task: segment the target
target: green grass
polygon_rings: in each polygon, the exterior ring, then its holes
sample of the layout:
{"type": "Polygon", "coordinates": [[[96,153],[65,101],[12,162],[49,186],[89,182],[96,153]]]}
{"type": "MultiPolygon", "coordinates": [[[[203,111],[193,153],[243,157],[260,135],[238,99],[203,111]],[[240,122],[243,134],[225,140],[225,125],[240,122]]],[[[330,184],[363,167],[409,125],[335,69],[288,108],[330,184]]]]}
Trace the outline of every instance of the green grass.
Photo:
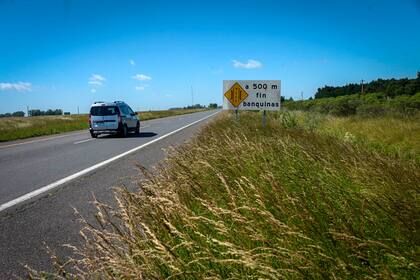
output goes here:
{"type": "MultiPolygon", "coordinates": [[[[67,278],[124,279],[136,278],[143,279],[339,279],[420,279],[420,234],[420,165],[410,160],[389,155],[375,148],[328,131],[336,131],[339,124],[346,125],[355,121],[351,119],[322,120],[319,116],[287,112],[270,114],[267,128],[262,128],[259,113],[242,113],[238,122],[226,112],[205,128],[191,143],[171,151],[169,157],[156,174],[143,171],[147,179],[139,181],[142,190],[133,192],[122,189],[117,192],[117,209],[112,209],[96,201],[98,226],[88,224],[82,217],[84,245],[74,249],[77,257],[63,266],[56,262],[57,272],[68,271],[67,278]]],[[[390,127],[373,122],[365,125],[359,132],[384,145],[396,145],[400,141],[392,135],[407,130],[393,131],[396,125],[405,121],[396,119],[390,127]]],[[[43,278],[49,275],[32,271],[33,278],[43,278]]]]}
{"type": "Polygon", "coordinates": [[[333,136],[345,141],[353,143],[355,145],[361,145],[365,147],[390,156],[415,162],[420,165],[420,113],[405,117],[398,117],[384,116],[380,118],[376,117],[364,117],[357,115],[346,117],[335,117],[331,115],[303,112],[288,112],[284,115],[288,115],[296,121],[296,126],[300,126],[308,130],[333,136]]]}
{"type": "MultiPolygon", "coordinates": [[[[0,118],[0,142],[22,139],[39,136],[55,134],[72,131],[80,130],[88,128],[88,115],[71,115],[69,116],[44,116],[24,118],[16,117],[4,118],[0,118]]],[[[193,109],[185,110],[181,109],[179,110],[171,110],[153,111],[139,112],[141,120],[147,120],[159,118],[203,111],[203,109],[193,109]]]]}
{"type": "Polygon", "coordinates": [[[88,115],[74,115],[72,116],[43,116],[26,118],[22,117],[0,118],[0,142],[46,135],[48,135],[66,132],[84,129],[88,128],[88,115]]]}

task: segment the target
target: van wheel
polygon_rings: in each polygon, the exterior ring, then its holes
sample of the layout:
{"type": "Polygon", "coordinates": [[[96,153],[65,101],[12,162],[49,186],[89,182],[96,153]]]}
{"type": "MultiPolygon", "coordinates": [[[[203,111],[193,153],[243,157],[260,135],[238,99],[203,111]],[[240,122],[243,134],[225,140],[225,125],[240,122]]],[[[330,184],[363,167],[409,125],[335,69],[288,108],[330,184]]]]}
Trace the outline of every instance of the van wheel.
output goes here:
{"type": "Polygon", "coordinates": [[[126,137],[128,133],[128,129],[126,125],[123,125],[121,131],[121,137],[126,137]]]}
{"type": "Polygon", "coordinates": [[[139,135],[140,133],[140,122],[137,122],[136,129],[135,130],[135,134],[139,135]]]}
{"type": "Polygon", "coordinates": [[[97,138],[98,135],[92,132],[90,132],[91,137],[93,138],[97,138]]]}

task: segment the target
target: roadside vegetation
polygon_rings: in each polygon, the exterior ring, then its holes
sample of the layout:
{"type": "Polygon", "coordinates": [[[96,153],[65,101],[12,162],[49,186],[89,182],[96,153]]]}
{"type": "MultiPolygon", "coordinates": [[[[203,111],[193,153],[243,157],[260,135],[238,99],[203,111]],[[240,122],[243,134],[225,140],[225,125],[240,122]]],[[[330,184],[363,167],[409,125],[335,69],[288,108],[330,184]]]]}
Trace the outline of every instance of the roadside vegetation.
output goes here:
{"type": "Polygon", "coordinates": [[[0,142],[33,137],[60,133],[84,129],[88,129],[88,119],[87,115],[76,115],[64,116],[59,116],[14,117],[0,118],[0,142]]]}
{"type": "Polygon", "coordinates": [[[319,88],[315,94],[316,99],[342,96],[351,95],[359,93],[374,93],[379,92],[383,93],[386,97],[390,97],[390,98],[402,95],[406,95],[410,96],[420,92],[420,72],[417,72],[416,78],[408,79],[410,78],[394,79],[396,78],[388,79],[381,79],[381,78],[362,84],[364,82],[357,84],[353,83],[347,84],[343,86],[326,86],[319,88]]]}
{"type": "Polygon", "coordinates": [[[153,174],[140,168],[146,178],[139,181],[139,191],[134,192],[123,189],[116,191],[117,207],[113,209],[95,200],[97,224],[89,224],[82,216],[84,245],[74,248],[75,256],[64,264],[54,257],[56,271],[53,275],[31,271],[32,278],[145,279],[367,279],[418,279],[420,275],[420,234],[420,164],[415,160],[419,155],[419,122],[414,119],[373,119],[341,118],[306,112],[292,112],[269,113],[267,127],[262,127],[260,113],[242,111],[237,121],[232,114],[223,113],[188,144],[171,151],[167,160],[153,174]],[[388,148],[404,146],[402,154],[390,153],[388,148]],[[406,138],[406,129],[412,130],[406,138]]]}
{"type": "Polygon", "coordinates": [[[399,95],[394,97],[390,97],[383,93],[354,94],[336,97],[324,98],[319,98],[307,100],[295,101],[289,100],[284,102],[282,105],[290,110],[294,110],[314,112],[339,116],[346,116],[357,115],[365,117],[382,117],[388,115],[403,117],[414,115],[420,111],[420,92],[414,95],[399,95]]]}
{"type": "Polygon", "coordinates": [[[314,122],[311,118],[316,118],[318,122],[317,129],[320,133],[324,133],[352,143],[355,145],[361,145],[368,148],[389,156],[406,160],[413,161],[420,164],[420,113],[404,117],[399,117],[385,116],[381,118],[373,117],[366,118],[361,116],[341,117],[327,116],[319,114],[297,112],[296,115],[303,118],[303,122],[309,123],[309,127],[314,122]]]}
{"type": "MultiPolygon", "coordinates": [[[[32,137],[48,135],[86,129],[88,128],[88,115],[60,115],[56,116],[47,116],[19,117],[6,117],[0,118],[0,142],[29,138],[32,137]]],[[[138,112],[141,120],[147,120],[165,117],[198,112],[206,109],[178,109],[176,110],[170,110],[152,111],[138,112]]]]}
{"type": "Polygon", "coordinates": [[[295,101],[292,99],[287,100],[282,104],[290,110],[308,111],[339,116],[346,116],[357,115],[365,117],[377,117],[390,116],[405,117],[415,115],[420,111],[420,72],[417,72],[417,77],[414,79],[402,78],[404,79],[379,79],[363,84],[356,84],[352,83],[342,86],[326,86],[319,88],[315,94],[315,99],[311,98],[307,100],[295,101]]]}

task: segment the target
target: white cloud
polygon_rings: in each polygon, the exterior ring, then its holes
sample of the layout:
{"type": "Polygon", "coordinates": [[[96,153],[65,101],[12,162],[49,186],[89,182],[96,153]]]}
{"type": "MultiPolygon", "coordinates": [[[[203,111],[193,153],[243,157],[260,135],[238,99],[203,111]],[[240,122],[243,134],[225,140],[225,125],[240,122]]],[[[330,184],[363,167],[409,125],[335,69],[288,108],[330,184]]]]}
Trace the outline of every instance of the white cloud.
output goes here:
{"type": "Polygon", "coordinates": [[[94,88],[93,88],[89,91],[92,93],[96,93],[96,89],[94,88]]]}
{"type": "Polygon", "coordinates": [[[243,63],[239,61],[235,60],[231,61],[233,62],[233,67],[238,68],[253,69],[260,68],[262,67],[262,63],[259,61],[251,59],[250,59],[246,62],[248,63],[243,63]]]}
{"type": "Polygon", "coordinates": [[[140,86],[135,86],[135,90],[139,91],[143,91],[144,90],[148,87],[150,86],[147,84],[145,84],[140,86]]]}
{"type": "Polygon", "coordinates": [[[102,86],[106,80],[104,77],[98,74],[92,74],[90,78],[89,79],[88,84],[98,86],[102,86]]]}
{"type": "Polygon", "coordinates": [[[136,64],[134,60],[132,59],[129,60],[130,65],[135,66],[136,64]]]}
{"type": "Polygon", "coordinates": [[[133,78],[133,79],[141,81],[151,80],[152,78],[149,76],[142,74],[137,74],[131,77],[133,78]]]}
{"type": "Polygon", "coordinates": [[[16,83],[0,83],[0,90],[8,90],[25,91],[31,91],[32,87],[32,84],[27,82],[18,82],[16,83]]]}

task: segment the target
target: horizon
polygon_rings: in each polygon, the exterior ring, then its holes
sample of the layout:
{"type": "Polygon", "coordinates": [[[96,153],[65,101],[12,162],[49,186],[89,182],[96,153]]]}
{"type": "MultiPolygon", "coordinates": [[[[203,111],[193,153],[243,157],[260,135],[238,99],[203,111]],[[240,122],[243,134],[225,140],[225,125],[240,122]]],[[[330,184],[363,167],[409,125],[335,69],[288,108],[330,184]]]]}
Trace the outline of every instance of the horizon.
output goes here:
{"type": "Polygon", "coordinates": [[[313,97],[317,89],[326,85],[336,86],[382,79],[415,78],[420,68],[420,37],[415,35],[420,28],[420,0],[390,1],[356,1],[348,2],[323,1],[319,3],[300,1],[289,3],[282,1],[209,1],[205,2],[183,1],[126,1],[122,4],[115,1],[60,1],[46,0],[42,2],[0,1],[0,30],[3,35],[0,41],[0,113],[25,112],[28,105],[32,109],[59,109],[73,113],[86,113],[94,101],[124,100],[136,111],[160,110],[197,104],[206,105],[213,103],[222,104],[222,80],[281,79],[281,94],[286,98],[300,99],[302,91],[305,99],[313,97]]]}

